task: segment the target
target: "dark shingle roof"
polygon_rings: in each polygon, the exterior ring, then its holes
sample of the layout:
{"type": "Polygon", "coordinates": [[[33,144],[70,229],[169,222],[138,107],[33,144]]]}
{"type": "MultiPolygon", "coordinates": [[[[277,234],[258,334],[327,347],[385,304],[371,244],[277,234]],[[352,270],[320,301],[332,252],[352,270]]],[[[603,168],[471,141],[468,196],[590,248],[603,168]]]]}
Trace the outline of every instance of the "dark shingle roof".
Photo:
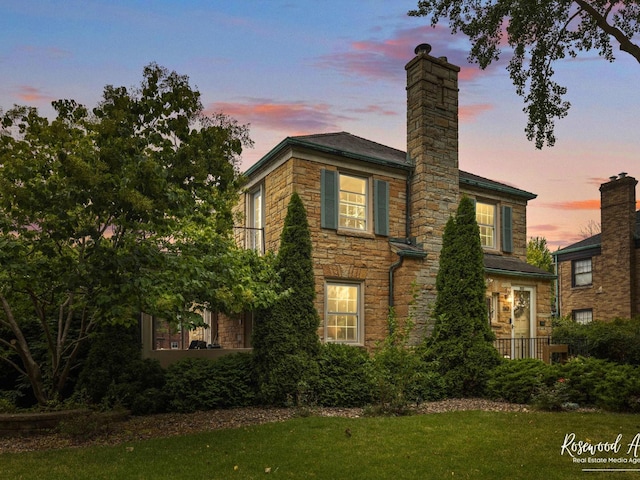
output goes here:
{"type": "MultiPolygon", "coordinates": [[[[285,147],[304,147],[357,160],[409,170],[413,166],[405,151],[383,145],[376,142],[359,137],[346,132],[329,133],[287,137],[255,164],[244,173],[249,176],[276,157],[285,147]]],[[[460,183],[485,188],[530,199],[536,198],[535,194],[498,182],[466,172],[460,170],[460,183]]]]}
{"type": "MultiPolygon", "coordinates": [[[[579,241],[575,243],[569,245],[552,253],[554,255],[561,255],[578,251],[585,250],[592,248],[597,248],[601,246],[601,234],[599,233],[597,234],[579,241]]],[[[640,239],[640,210],[636,212],[636,222],[635,235],[636,239],[640,239]]]]}
{"type": "Polygon", "coordinates": [[[544,278],[555,278],[555,275],[535,266],[529,264],[515,257],[490,254],[484,254],[484,262],[485,270],[491,273],[507,275],[530,276],[544,278]]]}

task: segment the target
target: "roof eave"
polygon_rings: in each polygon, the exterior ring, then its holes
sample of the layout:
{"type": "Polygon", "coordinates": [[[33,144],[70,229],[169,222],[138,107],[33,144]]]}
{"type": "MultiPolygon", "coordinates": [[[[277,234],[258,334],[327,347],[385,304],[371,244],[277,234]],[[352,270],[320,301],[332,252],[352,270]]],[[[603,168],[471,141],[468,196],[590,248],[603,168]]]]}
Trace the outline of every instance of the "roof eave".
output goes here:
{"type": "Polygon", "coordinates": [[[588,250],[593,249],[597,249],[601,247],[601,242],[596,244],[579,247],[572,248],[570,247],[552,252],[552,256],[557,256],[566,254],[579,252],[588,250]]]}
{"type": "Polygon", "coordinates": [[[512,276],[532,278],[545,279],[552,280],[557,279],[557,275],[549,273],[543,273],[525,272],[492,268],[485,267],[485,272],[499,275],[512,276]]]}
{"type": "Polygon", "coordinates": [[[488,189],[493,190],[499,192],[517,196],[530,200],[537,198],[537,195],[523,190],[507,186],[508,185],[497,185],[492,183],[484,182],[473,179],[464,178],[460,177],[460,182],[468,185],[480,187],[484,189],[488,189]]]}
{"type": "Polygon", "coordinates": [[[312,149],[318,151],[343,157],[367,162],[408,171],[412,169],[412,164],[403,164],[386,160],[376,157],[362,155],[331,147],[301,140],[293,137],[287,137],[257,162],[244,172],[245,176],[250,176],[262,167],[270,162],[274,158],[286,147],[302,147],[312,149]]]}

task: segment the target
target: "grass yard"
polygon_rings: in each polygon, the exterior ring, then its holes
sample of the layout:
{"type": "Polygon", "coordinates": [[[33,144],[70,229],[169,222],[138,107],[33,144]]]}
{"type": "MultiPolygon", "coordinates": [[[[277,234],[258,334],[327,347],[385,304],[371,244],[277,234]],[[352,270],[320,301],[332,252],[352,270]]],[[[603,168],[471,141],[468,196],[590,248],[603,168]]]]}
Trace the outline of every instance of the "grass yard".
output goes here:
{"type": "Polygon", "coordinates": [[[0,455],[0,479],[119,479],[275,479],[279,478],[352,479],[546,479],[583,479],[640,478],[640,416],[605,413],[507,413],[468,411],[406,417],[338,418],[315,417],[297,418],[284,422],[232,430],[223,430],[194,435],[125,444],[114,447],[94,447],[0,455]],[[594,457],[615,458],[628,463],[575,463],[566,450],[561,456],[565,435],[575,433],[575,441],[614,443],[621,433],[619,453],[598,453],[594,457]],[[584,472],[590,468],[636,469],[636,472],[584,472]],[[637,451],[632,446],[637,434],[637,451]]]}

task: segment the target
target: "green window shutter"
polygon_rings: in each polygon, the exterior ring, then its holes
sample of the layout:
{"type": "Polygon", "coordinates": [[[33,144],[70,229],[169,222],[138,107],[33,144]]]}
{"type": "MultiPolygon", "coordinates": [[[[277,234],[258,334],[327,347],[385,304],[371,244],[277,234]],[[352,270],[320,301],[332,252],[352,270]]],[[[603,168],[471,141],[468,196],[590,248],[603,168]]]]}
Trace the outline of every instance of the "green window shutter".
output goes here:
{"type": "Polygon", "coordinates": [[[512,216],[512,208],[508,206],[502,206],[502,251],[509,253],[513,252],[513,239],[512,216]]]}
{"type": "Polygon", "coordinates": [[[338,172],[329,170],[321,169],[321,228],[337,229],[338,225],[338,172]]]}
{"type": "Polygon", "coordinates": [[[389,183],[385,181],[374,179],[374,234],[388,236],[389,234],[389,183]]]}

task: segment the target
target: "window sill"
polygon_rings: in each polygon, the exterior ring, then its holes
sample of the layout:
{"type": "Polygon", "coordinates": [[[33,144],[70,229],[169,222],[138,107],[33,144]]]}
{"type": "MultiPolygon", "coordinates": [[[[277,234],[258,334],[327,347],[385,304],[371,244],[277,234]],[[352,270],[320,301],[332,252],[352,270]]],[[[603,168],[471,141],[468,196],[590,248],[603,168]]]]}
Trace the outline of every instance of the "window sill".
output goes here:
{"type": "Polygon", "coordinates": [[[593,288],[593,284],[591,284],[587,285],[573,286],[570,288],[573,290],[586,290],[591,289],[593,288]]]}
{"type": "Polygon", "coordinates": [[[362,231],[345,229],[338,229],[336,232],[338,235],[354,237],[370,239],[375,239],[375,235],[372,233],[366,231],[362,231]]]}

